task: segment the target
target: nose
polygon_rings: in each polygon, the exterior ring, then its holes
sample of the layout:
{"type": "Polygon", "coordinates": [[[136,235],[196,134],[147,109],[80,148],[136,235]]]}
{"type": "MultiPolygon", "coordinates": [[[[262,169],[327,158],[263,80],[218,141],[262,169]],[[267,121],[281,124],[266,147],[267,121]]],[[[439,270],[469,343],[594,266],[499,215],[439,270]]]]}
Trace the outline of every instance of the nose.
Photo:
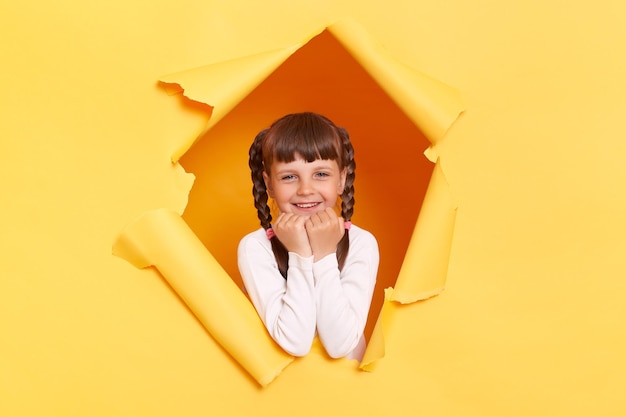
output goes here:
{"type": "Polygon", "coordinates": [[[307,179],[301,179],[299,182],[297,192],[298,195],[308,195],[313,193],[314,191],[313,186],[311,181],[307,179]]]}

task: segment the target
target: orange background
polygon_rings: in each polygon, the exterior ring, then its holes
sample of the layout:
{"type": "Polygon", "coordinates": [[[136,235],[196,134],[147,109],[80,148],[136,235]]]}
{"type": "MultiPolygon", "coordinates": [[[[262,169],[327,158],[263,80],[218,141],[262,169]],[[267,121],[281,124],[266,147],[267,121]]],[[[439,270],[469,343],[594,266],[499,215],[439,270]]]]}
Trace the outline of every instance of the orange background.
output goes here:
{"type": "MultiPolygon", "coordinates": [[[[387,414],[462,415],[619,415],[625,413],[626,333],[624,322],[626,227],[626,177],[623,112],[626,107],[625,6],[616,0],[564,5],[558,1],[413,3],[396,0],[365,5],[358,2],[255,2],[141,1],[130,3],[116,0],[100,4],[68,2],[4,3],[0,23],[2,39],[0,148],[2,152],[0,242],[0,415],[118,416],[387,414]],[[177,147],[204,127],[207,114],[167,95],[157,81],[161,76],[216,61],[287,46],[344,16],[353,17],[397,59],[461,90],[468,107],[440,146],[446,175],[459,206],[446,292],[428,301],[394,308],[384,358],[373,373],[357,372],[350,361],[329,361],[317,352],[292,364],[266,389],[259,388],[213,340],[154,270],[142,271],[111,255],[111,244],[125,223],[146,210],[167,206],[183,213],[192,179],[168,160],[177,147]]],[[[423,192],[406,206],[403,193],[425,176],[407,160],[421,161],[426,142],[405,140],[414,129],[386,104],[374,85],[360,78],[366,97],[306,103],[336,118],[353,106],[360,112],[345,123],[359,148],[356,221],[379,235],[386,276],[393,277],[423,192]],[[388,140],[363,139],[389,133],[382,123],[370,128],[363,123],[387,110],[397,123],[388,140]],[[349,105],[372,98],[371,107],[349,105]]],[[[296,85],[301,79],[277,72],[189,152],[180,163],[189,171],[202,164],[202,150],[228,156],[199,176],[189,198],[188,218],[195,226],[220,229],[232,217],[241,231],[257,224],[249,206],[227,210],[221,199],[248,199],[244,150],[252,136],[247,133],[232,143],[214,143],[210,136],[231,130],[238,111],[251,121],[245,132],[257,133],[257,121],[247,117],[266,99],[269,87],[296,85]],[[198,222],[207,195],[220,196],[208,223],[198,222]],[[225,173],[243,185],[222,189],[207,176],[225,173]]],[[[207,239],[207,244],[226,265],[236,238],[229,236],[223,246],[207,239]]],[[[316,53],[306,49],[280,69],[307,64],[316,53]]],[[[262,126],[289,105],[283,103],[257,115],[262,126]]],[[[346,62],[347,74],[357,78],[358,70],[346,62]]],[[[346,73],[332,74],[341,82],[346,73]]]]}
{"type": "Polygon", "coordinates": [[[383,289],[394,285],[434,167],[422,154],[430,144],[420,131],[330,33],[324,31],[296,52],[228,115],[197,142],[180,160],[183,168],[197,176],[183,217],[205,245],[242,289],[235,255],[239,238],[260,226],[252,200],[250,173],[248,166],[248,150],[256,134],[283,114],[300,111],[316,111],[326,115],[349,131],[355,150],[357,181],[355,185],[355,214],[352,221],[375,234],[380,245],[381,261],[370,321],[367,333],[371,332],[384,298],[383,289]]]}

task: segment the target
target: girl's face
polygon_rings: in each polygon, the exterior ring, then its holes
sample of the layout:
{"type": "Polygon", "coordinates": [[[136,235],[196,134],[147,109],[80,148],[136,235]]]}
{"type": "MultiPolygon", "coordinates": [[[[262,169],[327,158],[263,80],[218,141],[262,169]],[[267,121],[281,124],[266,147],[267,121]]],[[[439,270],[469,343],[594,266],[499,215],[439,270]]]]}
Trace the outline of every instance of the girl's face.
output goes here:
{"type": "Polygon", "coordinates": [[[318,159],[310,163],[305,161],[300,155],[296,154],[296,159],[291,162],[282,162],[274,161],[269,173],[263,173],[269,196],[275,200],[281,213],[290,213],[308,217],[314,213],[334,207],[338,196],[343,193],[346,177],[346,170],[340,171],[337,161],[318,159]]]}

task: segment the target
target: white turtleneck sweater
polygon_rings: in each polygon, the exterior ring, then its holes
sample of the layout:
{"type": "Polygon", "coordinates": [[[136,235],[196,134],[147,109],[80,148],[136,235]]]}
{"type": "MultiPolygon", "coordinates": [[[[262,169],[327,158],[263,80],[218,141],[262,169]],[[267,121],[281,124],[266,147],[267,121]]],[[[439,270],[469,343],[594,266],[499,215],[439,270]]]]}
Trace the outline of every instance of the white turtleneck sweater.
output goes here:
{"type": "Polygon", "coordinates": [[[308,353],[317,334],[327,353],[334,358],[346,357],[361,360],[365,347],[364,330],[375,284],[379,261],[378,246],[373,234],[352,224],[349,232],[350,248],[343,270],[339,271],[335,252],[314,263],[313,256],[305,258],[290,252],[289,257],[288,280],[284,279],[280,273],[265,230],[261,228],[245,236],[238,246],[238,264],[248,295],[271,336],[285,351],[295,356],[303,356],[308,353]]]}

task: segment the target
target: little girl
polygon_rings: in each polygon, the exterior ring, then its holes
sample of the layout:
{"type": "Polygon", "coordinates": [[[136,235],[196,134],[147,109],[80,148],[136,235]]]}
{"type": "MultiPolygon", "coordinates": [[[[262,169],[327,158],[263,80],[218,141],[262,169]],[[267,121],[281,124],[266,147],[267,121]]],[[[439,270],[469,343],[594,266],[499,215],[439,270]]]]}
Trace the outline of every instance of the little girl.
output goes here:
{"type": "Polygon", "coordinates": [[[364,331],[375,283],[379,260],[378,245],[372,234],[350,223],[353,212],[355,167],[353,148],[346,130],[336,126],[324,116],[309,112],[285,115],[257,135],[249,151],[249,162],[253,184],[253,196],[262,228],[245,236],[238,246],[238,263],[245,287],[259,315],[273,339],[286,351],[296,357],[308,354],[316,334],[327,352],[332,358],[347,357],[360,360],[365,348],[364,331]],[[267,195],[275,201],[279,212],[273,224],[267,195]],[[341,218],[333,210],[341,196],[341,218]]]}

